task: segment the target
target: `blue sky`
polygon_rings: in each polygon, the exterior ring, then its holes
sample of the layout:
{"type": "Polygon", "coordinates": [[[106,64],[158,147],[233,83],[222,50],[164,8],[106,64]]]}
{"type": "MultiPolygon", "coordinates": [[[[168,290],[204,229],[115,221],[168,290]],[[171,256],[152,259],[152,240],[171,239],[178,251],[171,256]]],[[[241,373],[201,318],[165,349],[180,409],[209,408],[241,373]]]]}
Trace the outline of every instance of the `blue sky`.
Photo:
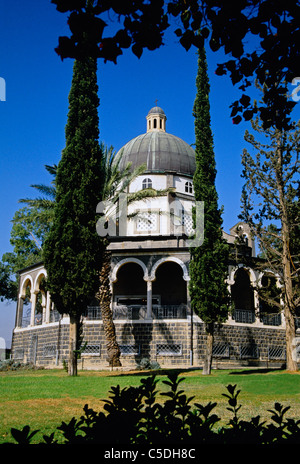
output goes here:
{"type": "MultiPolygon", "coordinates": [[[[69,59],[62,61],[55,52],[59,35],[68,35],[67,15],[58,12],[49,0],[0,0],[0,75],[6,82],[6,101],[0,101],[0,184],[1,196],[0,219],[0,256],[11,249],[10,242],[11,220],[16,210],[21,206],[18,202],[19,198],[32,197],[35,193],[30,185],[36,183],[49,183],[51,179],[43,165],[58,163],[65,143],[64,133],[68,109],[68,96],[71,84],[73,60],[69,59]]],[[[177,42],[177,37],[172,33],[168,33],[165,40],[165,46],[154,52],[145,52],[139,60],[127,49],[118,60],[118,64],[98,62],[100,140],[117,150],[134,137],[146,131],[146,115],[157,99],[167,116],[167,132],[177,135],[190,144],[194,143],[194,121],[192,110],[195,97],[195,81],[197,70],[197,56],[194,48],[186,52],[177,42]]],[[[224,207],[223,224],[226,231],[237,222],[240,209],[240,199],[242,183],[240,157],[245,144],[243,137],[246,128],[250,128],[250,123],[232,124],[229,106],[240,94],[232,85],[229,77],[219,77],[214,74],[216,64],[224,59],[222,53],[207,52],[211,92],[210,97],[212,126],[217,167],[217,186],[220,202],[224,207]]],[[[15,304],[0,303],[0,337],[4,338],[9,346],[15,318],[15,304]]],[[[296,114],[299,118],[299,107],[296,114]]]]}

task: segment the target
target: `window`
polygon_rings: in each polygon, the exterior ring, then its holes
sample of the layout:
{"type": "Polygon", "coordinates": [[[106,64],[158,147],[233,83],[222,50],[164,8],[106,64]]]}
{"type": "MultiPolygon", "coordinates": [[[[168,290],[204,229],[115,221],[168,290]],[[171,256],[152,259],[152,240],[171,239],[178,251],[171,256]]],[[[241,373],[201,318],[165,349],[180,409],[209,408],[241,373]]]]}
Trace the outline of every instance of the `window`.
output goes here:
{"type": "Polygon", "coordinates": [[[86,344],[83,351],[81,352],[82,356],[100,356],[100,348],[101,350],[100,344],[86,344]]]}
{"type": "Polygon", "coordinates": [[[137,224],[136,226],[137,232],[146,231],[156,231],[157,227],[157,215],[158,214],[149,212],[139,214],[137,220],[137,224]]]}
{"type": "Polygon", "coordinates": [[[190,234],[194,233],[193,220],[192,215],[186,212],[184,211],[186,210],[182,210],[182,225],[184,228],[184,232],[188,235],[192,235],[190,234]]]}
{"type": "Polygon", "coordinates": [[[188,181],[185,184],[185,193],[189,193],[192,194],[193,192],[193,186],[192,182],[188,181]]]}
{"type": "MultiPolygon", "coordinates": [[[[238,310],[245,310],[250,311],[254,313],[254,292],[252,287],[249,273],[244,268],[239,268],[236,272],[234,277],[235,281],[231,288],[232,299],[234,303],[235,307],[236,317],[238,317],[238,310]]],[[[241,320],[238,322],[247,322],[241,320]]],[[[245,313],[244,315],[246,318],[247,316],[245,313]]],[[[240,312],[240,317],[242,317],[241,314],[240,312]]]]}
{"type": "Polygon", "coordinates": [[[167,356],[178,355],[182,355],[182,345],[180,344],[157,344],[156,347],[156,355],[159,356],[167,356]]]}
{"type": "Polygon", "coordinates": [[[247,247],[248,245],[248,238],[247,234],[244,233],[243,236],[243,242],[247,247]]]}
{"type": "Polygon", "coordinates": [[[54,358],[56,355],[56,345],[54,344],[45,344],[43,348],[43,357],[52,358],[54,358]]]}
{"type": "Polygon", "coordinates": [[[139,355],[140,353],[140,345],[135,345],[131,344],[127,345],[126,344],[122,345],[119,345],[119,346],[121,353],[122,356],[127,355],[139,355]]]}
{"type": "Polygon", "coordinates": [[[151,188],[152,188],[152,180],[149,178],[145,178],[142,183],[142,189],[151,188]]]}

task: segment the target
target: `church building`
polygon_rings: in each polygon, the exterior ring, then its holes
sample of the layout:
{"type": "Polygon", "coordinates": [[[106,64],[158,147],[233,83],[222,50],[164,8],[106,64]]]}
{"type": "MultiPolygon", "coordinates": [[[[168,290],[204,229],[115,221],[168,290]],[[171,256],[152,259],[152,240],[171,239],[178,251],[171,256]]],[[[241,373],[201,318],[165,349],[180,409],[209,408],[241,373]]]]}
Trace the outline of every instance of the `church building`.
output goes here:
{"type": "MultiPolygon", "coordinates": [[[[167,116],[160,107],[154,106],[146,115],[146,132],[129,141],[116,156],[122,156],[119,168],[123,169],[130,161],[132,168],[146,164],[145,172],[133,180],[129,188],[129,193],[148,188],[165,191],[165,195],[130,203],[127,213],[118,223],[114,232],[109,237],[112,258],[111,269],[112,309],[118,343],[121,350],[121,360],[123,368],[134,368],[144,359],[157,363],[162,367],[202,367],[206,344],[206,336],[204,324],[198,316],[191,311],[189,291],[189,271],[191,236],[193,232],[192,208],[195,204],[193,192],[193,177],[195,169],[195,153],[192,147],[178,137],[166,131],[167,116]]],[[[265,280],[276,277],[261,274],[256,265],[255,247],[247,225],[239,222],[223,235],[230,245],[231,252],[228,264],[228,286],[231,292],[234,308],[227,321],[216,328],[213,352],[213,367],[234,367],[246,365],[265,366],[282,366],[285,361],[285,323],[283,314],[268,307],[260,301],[256,290],[265,280]]],[[[52,368],[61,367],[68,358],[68,340],[69,318],[57,312],[44,285],[47,274],[42,262],[20,271],[19,291],[12,345],[12,359],[52,368]]],[[[106,353],[106,343],[99,304],[95,298],[86,309],[83,319],[83,336],[84,348],[79,361],[79,368],[94,369],[107,368],[106,353]]]]}

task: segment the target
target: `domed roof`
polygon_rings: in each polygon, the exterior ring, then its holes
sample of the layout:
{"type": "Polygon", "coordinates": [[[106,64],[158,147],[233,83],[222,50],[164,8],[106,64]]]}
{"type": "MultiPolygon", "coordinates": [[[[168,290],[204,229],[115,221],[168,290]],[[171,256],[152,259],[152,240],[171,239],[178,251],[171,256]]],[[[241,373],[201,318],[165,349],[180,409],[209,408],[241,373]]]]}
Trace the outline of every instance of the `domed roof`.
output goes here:
{"type": "Polygon", "coordinates": [[[153,114],[158,114],[165,115],[165,113],[161,107],[156,106],[152,108],[151,108],[148,113],[148,115],[153,114]]]}
{"type": "MultiPolygon", "coordinates": [[[[195,171],[195,153],[192,147],[180,138],[168,133],[161,129],[157,129],[152,127],[147,133],[138,136],[131,140],[121,148],[117,154],[117,157],[122,156],[120,163],[120,169],[123,169],[130,161],[132,164],[133,169],[145,163],[147,173],[160,173],[173,172],[184,175],[193,176],[195,171]]],[[[154,107],[149,112],[147,118],[160,114],[165,118],[165,114],[162,109],[158,107],[154,107]]]]}

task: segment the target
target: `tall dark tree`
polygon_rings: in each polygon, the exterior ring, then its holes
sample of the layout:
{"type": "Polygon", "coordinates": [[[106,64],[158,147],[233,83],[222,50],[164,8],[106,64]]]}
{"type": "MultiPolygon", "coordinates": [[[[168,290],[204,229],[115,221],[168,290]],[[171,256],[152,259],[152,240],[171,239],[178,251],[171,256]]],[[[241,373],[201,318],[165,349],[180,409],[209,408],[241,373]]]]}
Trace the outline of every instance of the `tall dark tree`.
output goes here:
{"type": "Polygon", "coordinates": [[[197,95],[195,100],[193,113],[195,118],[196,156],[196,170],[194,176],[194,183],[195,201],[204,201],[204,239],[202,245],[191,249],[190,277],[191,275],[190,290],[192,308],[198,314],[205,324],[207,336],[207,346],[203,374],[209,374],[211,370],[213,340],[215,323],[227,320],[229,299],[226,281],[228,269],[228,246],[222,236],[222,222],[221,211],[218,206],[218,197],[215,185],[216,171],[210,115],[209,92],[210,90],[205,51],[203,47],[199,52],[198,59],[198,72],[196,80],[197,95]]]}
{"type": "Polygon", "coordinates": [[[45,241],[43,249],[43,257],[48,276],[47,281],[48,289],[58,311],[62,314],[68,314],[70,318],[69,361],[68,365],[69,375],[77,375],[77,361],[78,337],[81,317],[91,299],[97,292],[99,285],[99,275],[103,253],[103,242],[96,232],[96,206],[102,199],[102,193],[104,180],[103,169],[103,158],[98,139],[99,135],[98,107],[99,103],[96,71],[97,69],[96,59],[87,57],[74,62],[72,85],[69,96],[69,110],[66,128],[66,145],[57,169],[56,182],[56,199],[53,224],[45,241]]]}

